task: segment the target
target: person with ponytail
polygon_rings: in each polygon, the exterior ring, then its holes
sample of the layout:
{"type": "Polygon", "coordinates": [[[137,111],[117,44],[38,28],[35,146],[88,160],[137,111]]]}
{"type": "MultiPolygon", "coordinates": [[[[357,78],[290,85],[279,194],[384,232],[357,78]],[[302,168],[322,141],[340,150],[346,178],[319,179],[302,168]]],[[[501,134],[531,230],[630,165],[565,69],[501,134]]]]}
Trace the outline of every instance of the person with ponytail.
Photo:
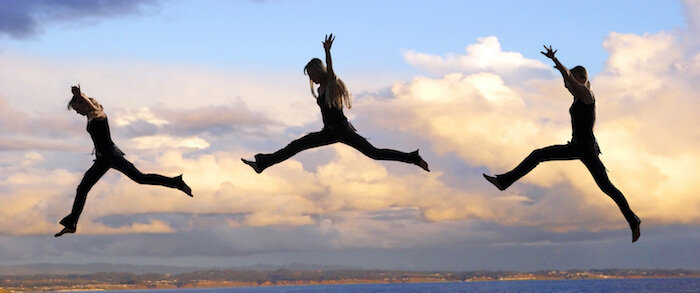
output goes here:
{"type": "Polygon", "coordinates": [[[309,77],[312,95],[314,96],[322,114],[323,127],[321,131],[310,133],[292,142],[282,149],[272,154],[256,154],[254,161],[242,159],[243,162],[253,168],[255,172],[260,173],[267,168],[283,161],[304,150],[340,142],[352,147],[369,157],[376,160],[387,160],[404,162],[416,165],[429,172],[427,162],[422,159],[417,150],[410,153],[406,153],[391,149],[378,149],[371,144],[363,137],[359,135],[343,113],[343,108],[351,108],[351,95],[343,81],[336,76],[333,69],[330,49],[335,38],[332,34],[326,36],[323,45],[325,51],[326,65],[318,58],[313,58],[304,68],[304,73],[309,77]],[[318,96],[314,90],[314,84],[318,84],[318,96]]]}
{"type": "Polygon", "coordinates": [[[482,174],[486,179],[500,190],[504,190],[536,167],[540,162],[556,160],[580,160],[587,168],[602,191],[614,200],[630,226],[632,233],[632,243],[640,237],[640,220],[631,209],[623,194],[611,183],[605,167],[599,157],[601,153],[597,142],[593,133],[593,129],[596,117],[596,103],[586,69],[580,65],[568,70],[555,56],[556,50],[545,46],[546,52],[540,52],[552,60],[563,77],[565,86],[573,97],[573,102],[569,110],[572,127],[572,140],[564,145],[555,145],[535,150],[511,171],[500,175],[492,176],[482,174]]]}
{"type": "Polygon", "coordinates": [[[183,180],[182,175],[174,177],[167,177],[157,174],[145,174],[141,172],[130,162],[124,158],[124,154],[114,143],[111,138],[107,117],[102,106],[93,98],[82,93],[79,85],[71,88],[73,96],[68,104],[68,110],[74,109],[78,114],[87,117],[87,131],[90,135],[94,144],[94,152],[96,157],[92,166],[87,170],[78,186],[71,213],[59,222],[64,227],[55,237],[68,233],[75,233],[77,229],[77,223],[85,204],[88,192],[107,171],[111,168],[118,170],[139,184],[160,185],[180,190],[192,197],[191,189],[183,180]]]}

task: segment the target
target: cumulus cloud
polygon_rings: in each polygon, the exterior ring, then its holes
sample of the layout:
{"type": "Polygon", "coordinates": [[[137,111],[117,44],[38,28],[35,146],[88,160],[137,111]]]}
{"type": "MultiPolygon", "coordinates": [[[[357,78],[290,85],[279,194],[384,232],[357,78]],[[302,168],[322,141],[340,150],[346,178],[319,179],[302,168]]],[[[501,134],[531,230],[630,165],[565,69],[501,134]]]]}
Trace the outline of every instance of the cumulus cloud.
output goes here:
{"type": "MultiPolygon", "coordinates": [[[[308,91],[308,79],[297,72],[270,74],[263,78],[246,72],[233,72],[187,65],[156,64],[134,61],[48,60],[13,52],[2,52],[0,56],[1,62],[8,68],[13,68],[12,74],[4,70],[0,84],[3,89],[2,96],[8,97],[5,109],[27,108],[48,111],[64,117],[66,104],[70,98],[70,86],[80,83],[84,93],[100,101],[114,126],[127,126],[137,124],[153,127],[174,127],[194,133],[228,129],[233,125],[270,127],[272,131],[278,133],[289,127],[297,127],[316,120],[320,117],[308,91]],[[41,87],[25,86],[37,79],[45,81],[41,87]],[[275,80],[275,85],[271,86],[268,80],[275,80]]],[[[16,110],[17,115],[28,115],[16,110]]]]}
{"type": "MultiPolygon", "coordinates": [[[[233,91],[223,80],[236,80],[231,74],[188,68],[176,69],[132,64],[114,69],[114,74],[141,72],[155,77],[156,87],[139,84],[142,75],[128,79],[123,88],[141,90],[129,92],[121,89],[101,90],[110,81],[98,78],[87,84],[109,111],[118,145],[126,145],[127,156],[145,172],[157,172],[172,176],[182,173],[197,193],[194,201],[170,189],[140,186],[111,171],[91,193],[91,200],[100,203],[89,207],[80,231],[87,234],[178,231],[197,228],[173,224],[161,219],[104,226],[100,219],[112,215],[181,213],[187,215],[212,214],[233,215],[226,221],[230,227],[301,226],[324,224],[319,215],[380,211],[399,207],[414,209],[416,219],[428,222],[475,220],[511,225],[543,226],[554,231],[570,231],[584,227],[592,230],[625,227],[613,203],[599,191],[580,163],[547,163],[505,193],[467,188],[449,182],[451,177],[481,175],[476,173],[454,175],[440,169],[450,165],[440,162],[429,175],[408,164],[405,172],[396,174],[387,171],[397,163],[374,162],[342,144],[327,148],[333,155],[322,160],[299,156],[258,175],[240,162],[239,157],[265,150],[244,142],[225,146],[222,132],[252,139],[277,127],[284,134],[265,146],[272,151],[300,134],[288,130],[319,121],[314,104],[302,115],[284,109],[309,100],[306,96],[284,101],[279,107],[257,107],[256,83],[233,91]],[[190,108],[176,108],[145,100],[163,96],[174,97],[190,108]],[[181,81],[175,89],[162,86],[172,77],[181,81]],[[207,153],[190,153],[189,149],[212,149],[207,153]],[[572,219],[571,212],[581,216],[572,219]]],[[[611,55],[604,72],[592,79],[599,101],[598,136],[604,153],[603,158],[615,183],[627,194],[632,205],[648,223],[681,223],[698,221],[688,214],[696,202],[686,196],[693,187],[688,174],[675,174],[698,159],[692,146],[698,135],[692,116],[671,116],[689,111],[687,106],[694,85],[683,74],[693,77],[694,58],[677,59],[672,39],[664,34],[641,36],[611,34],[605,45],[611,55]],[[672,148],[678,152],[668,153],[658,141],[679,141],[672,148]],[[671,123],[680,131],[671,133],[662,130],[671,123]],[[629,50],[646,46],[651,49],[636,53],[629,50]],[[658,113],[661,102],[664,120],[650,113],[658,113]]],[[[430,142],[430,149],[422,150],[439,158],[454,155],[468,165],[503,172],[513,167],[533,149],[567,141],[571,135],[567,110],[571,99],[559,80],[532,78],[525,87],[510,84],[497,69],[492,72],[450,73],[438,78],[421,77],[393,85],[390,97],[359,96],[353,109],[359,123],[382,131],[402,133],[430,142]]],[[[3,233],[35,234],[52,232],[53,222],[67,212],[82,169],[74,167],[69,169],[47,169],[40,172],[60,172],[67,183],[50,197],[51,205],[37,205],[39,198],[23,198],[34,204],[17,202],[13,210],[42,218],[26,230],[3,233]]],[[[31,177],[32,171],[13,170],[13,179],[23,175],[33,184],[17,185],[15,180],[6,182],[21,194],[34,193],[33,187],[51,185],[53,176],[31,177]]],[[[82,119],[65,119],[75,137],[85,137],[82,119]]],[[[522,60],[522,68],[536,68],[539,61],[522,60]]],[[[34,65],[35,68],[59,71],[61,65],[34,65]]],[[[16,118],[37,122],[19,112],[16,118]]],[[[279,91],[295,92],[284,87],[279,91]]],[[[27,95],[15,89],[14,94],[27,95]]],[[[497,54],[501,48],[491,47],[497,54]]]]}
{"type": "MultiPolygon", "coordinates": [[[[506,172],[536,148],[567,142],[571,134],[568,108],[572,100],[558,76],[544,62],[527,59],[517,52],[503,52],[495,37],[486,37],[467,47],[466,53],[442,57],[413,52],[405,54],[407,62],[441,75],[394,83],[389,93],[359,95],[352,110],[361,134],[374,133],[373,143],[380,147],[402,148],[422,144],[421,153],[430,161],[433,172],[427,173],[410,164],[372,161],[348,146],[336,145],[307,151],[258,175],[241,162],[239,158],[277,149],[306,132],[320,128],[318,110],[309,97],[305,79],[280,78],[272,88],[266,80],[244,74],[187,66],[122,62],[50,61],[12,53],[0,54],[3,63],[18,69],[1,80],[6,104],[0,104],[0,129],[5,152],[0,160],[0,195],[5,199],[0,209],[0,235],[49,235],[59,228],[56,222],[69,212],[77,183],[91,162],[87,154],[73,161],[76,146],[88,153],[91,146],[84,128],[84,119],[64,110],[70,85],[80,81],[86,93],[96,96],[108,111],[115,140],[140,170],[174,176],[182,173],[196,195],[191,199],[175,189],[139,185],[111,170],[91,191],[78,233],[101,247],[86,252],[69,249],[74,238],[65,239],[66,258],[77,254],[156,257],[248,255],[267,252],[428,246],[441,243],[507,244],[511,242],[545,246],[554,242],[590,239],[603,242],[617,237],[628,228],[612,201],[599,190],[583,165],[577,162],[552,162],[543,164],[507,191],[501,193],[480,178],[482,172],[506,172]],[[37,79],[49,81],[43,87],[21,87],[37,79]],[[110,234],[127,234],[136,238],[120,241],[110,234]],[[32,109],[19,111],[18,103],[32,109]]],[[[679,31],[641,35],[610,33],[603,46],[610,54],[603,71],[592,78],[599,113],[596,132],[610,176],[648,227],[677,224],[699,225],[700,200],[694,195],[700,184],[692,171],[700,164],[697,99],[700,56],[688,43],[693,35],[679,31]]],[[[20,255],[31,255],[27,250],[5,248],[20,255]]]]}
{"type": "MultiPolygon", "coordinates": [[[[697,106],[698,52],[684,45],[685,39],[695,37],[682,31],[640,35],[611,33],[603,45],[610,54],[603,72],[592,79],[593,89],[597,96],[598,114],[596,133],[603,152],[602,158],[614,183],[626,194],[631,205],[647,224],[700,223],[696,210],[700,204],[693,191],[700,187],[691,171],[700,161],[697,106]]],[[[407,132],[414,132],[432,142],[432,148],[440,155],[455,154],[473,166],[483,166],[497,173],[508,171],[520,162],[531,150],[553,144],[561,144],[570,139],[570,124],[567,109],[572,99],[559,80],[528,80],[528,89],[505,81],[499,73],[452,73],[436,79],[420,77],[408,82],[394,84],[392,91],[393,99],[369,97],[356,105],[375,125],[407,132]]],[[[612,224],[621,216],[615,205],[600,192],[583,165],[577,162],[565,163],[545,163],[520,181],[539,188],[528,192],[527,185],[518,184],[504,193],[533,197],[532,193],[545,194],[516,212],[519,223],[536,223],[545,205],[563,206],[564,202],[553,202],[551,197],[572,196],[580,203],[572,212],[590,215],[585,223],[567,223],[571,217],[563,214],[549,216],[548,220],[556,224],[551,229],[568,229],[580,224],[596,230],[612,224]],[[608,221],[592,221],[592,214],[604,215],[608,221]]],[[[490,67],[468,62],[490,54],[468,49],[468,55],[429,61],[444,67],[447,62],[456,67],[490,67]]],[[[498,54],[500,49],[492,45],[491,54],[498,54]]],[[[421,54],[410,53],[407,60],[421,54]]],[[[493,206],[486,204],[486,211],[493,206]]]]}
{"type": "Polygon", "coordinates": [[[165,130],[181,133],[193,133],[191,134],[206,132],[214,135],[218,135],[235,132],[240,133],[244,133],[270,127],[278,127],[282,124],[267,116],[268,114],[250,109],[246,103],[239,99],[228,105],[224,105],[200,107],[193,109],[174,109],[166,107],[155,108],[155,112],[169,121],[174,122],[165,130]]]}
{"type": "Polygon", "coordinates": [[[135,109],[129,109],[119,114],[115,121],[117,126],[126,126],[131,124],[137,121],[143,121],[149,124],[152,124],[156,126],[160,126],[169,124],[168,120],[164,120],[157,117],[146,107],[142,107],[135,109]]]}
{"type": "Polygon", "coordinates": [[[101,18],[118,16],[132,14],[141,12],[143,8],[156,5],[158,0],[136,0],[114,1],[105,0],[87,1],[59,0],[60,1],[42,0],[34,1],[4,1],[0,9],[0,34],[5,34],[18,39],[26,38],[41,32],[42,27],[49,23],[57,22],[95,21],[101,18]]]}
{"type": "Polygon", "coordinates": [[[536,78],[547,78],[551,77],[550,66],[536,60],[524,58],[522,54],[518,52],[509,52],[503,51],[497,38],[493,36],[478,39],[476,44],[473,44],[466,47],[466,54],[461,54],[449,53],[444,56],[440,56],[422,53],[410,50],[403,54],[404,60],[411,65],[421,68],[440,75],[459,72],[465,74],[481,73],[485,72],[496,73],[505,78],[513,81],[536,78]]]}

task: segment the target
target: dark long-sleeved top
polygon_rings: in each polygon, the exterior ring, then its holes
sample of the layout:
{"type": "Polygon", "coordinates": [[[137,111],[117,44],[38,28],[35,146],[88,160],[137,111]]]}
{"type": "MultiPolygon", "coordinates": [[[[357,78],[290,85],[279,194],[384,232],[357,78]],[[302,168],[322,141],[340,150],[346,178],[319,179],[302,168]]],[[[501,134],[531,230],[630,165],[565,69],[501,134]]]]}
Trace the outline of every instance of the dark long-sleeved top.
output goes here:
{"type": "Polygon", "coordinates": [[[95,153],[98,157],[105,156],[123,156],[124,154],[114,143],[111,138],[111,136],[107,116],[103,119],[94,119],[88,120],[86,130],[90,135],[95,147],[95,153]]]}

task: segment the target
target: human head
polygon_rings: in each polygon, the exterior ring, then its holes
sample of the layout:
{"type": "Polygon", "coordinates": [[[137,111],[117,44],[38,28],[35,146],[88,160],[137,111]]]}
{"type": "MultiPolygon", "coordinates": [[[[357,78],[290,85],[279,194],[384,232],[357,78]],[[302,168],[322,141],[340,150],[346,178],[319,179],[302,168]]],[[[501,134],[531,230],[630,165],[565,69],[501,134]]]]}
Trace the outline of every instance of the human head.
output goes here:
{"type": "Polygon", "coordinates": [[[342,109],[345,106],[350,109],[351,105],[351,95],[344,83],[344,82],[336,77],[334,80],[330,80],[328,72],[325,66],[321,60],[317,58],[312,58],[304,68],[304,73],[308,75],[310,79],[310,84],[312,95],[317,98],[318,98],[314,90],[314,83],[324,85],[326,86],[325,92],[326,100],[326,104],[330,107],[338,109],[342,109]]]}
{"type": "Polygon", "coordinates": [[[322,61],[318,58],[312,58],[307,64],[304,68],[304,73],[309,76],[311,82],[318,84],[325,80],[328,74],[325,66],[322,61]]]}
{"type": "Polygon", "coordinates": [[[72,109],[76,111],[80,115],[84,116],[88,115],[93,112],[93,105],[98,108],[98,109],[102,109],[102,106],[93,98],[87,97],[83,98],[84,95],[81,92],[79,86],[73,86],[71,89],[73,95],[67,106],[67,111],[72,109]],[[88,98],[92,104],[92,105],[89,105],[85,98],[88,98]]]}
{"type": "Polygon", "coordinates": [[[588,78],[588,74],[586,69],[582,66],[578,65],[580,66],[576,66],[570,70],[570,71],[575,79],[580,83],[585,85],[590,88],[590,82],[588,78]]]}
{"type": "Polygon", "coordinates": [[[85,116],[89,114],[92,110],[91,106],[87,104],[87,102],[81,98],[74,96],[68,104],[68,110],[74,109],[79,115],[85,116]]]}

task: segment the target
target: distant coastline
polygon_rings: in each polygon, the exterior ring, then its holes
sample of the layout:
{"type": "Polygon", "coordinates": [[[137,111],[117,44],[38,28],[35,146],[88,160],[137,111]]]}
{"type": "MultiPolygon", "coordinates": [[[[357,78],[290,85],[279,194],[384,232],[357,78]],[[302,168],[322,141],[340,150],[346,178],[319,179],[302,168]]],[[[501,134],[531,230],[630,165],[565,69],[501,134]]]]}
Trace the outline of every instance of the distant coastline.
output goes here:
{"type": "Polygon", "coordinates": [[[233,269],[215,269],[175,274],[153,273],[141,274],[122,272],[79,274],[44,274],[0,276],[0,292],[96,291],[111,290],[133,290],[156,289],[248,287],[303,285],[377,284],[390,283],[462,282],[531,280],[570,280],[593,279],[630,279],[653,278],[700,278],[700,271],[692,270],[605,269],[599,270],[560,270],[529,272],[485,271],[456,272],[432,271],[350,270],[346,269],[328,270],[293,270],[281,268],[276,270],[264,271],[233,269]]]}

